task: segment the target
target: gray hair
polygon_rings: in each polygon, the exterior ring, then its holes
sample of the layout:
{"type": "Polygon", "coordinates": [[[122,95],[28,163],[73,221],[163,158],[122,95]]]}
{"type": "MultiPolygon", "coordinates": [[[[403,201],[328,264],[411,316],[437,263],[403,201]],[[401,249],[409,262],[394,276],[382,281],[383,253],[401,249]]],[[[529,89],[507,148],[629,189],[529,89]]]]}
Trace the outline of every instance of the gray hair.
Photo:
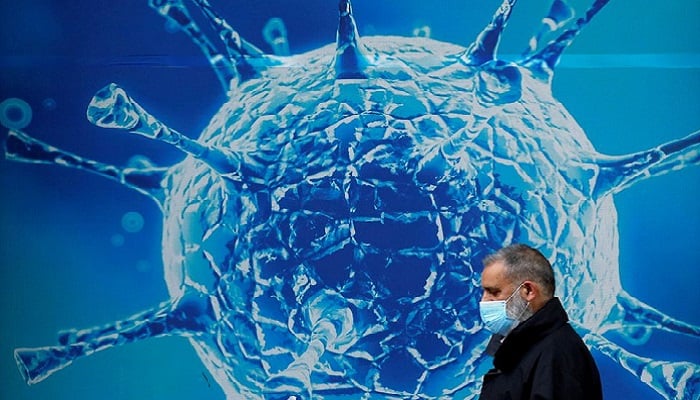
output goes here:
{"type": "Polygon", "coordinates": [[[547,297],[552,297],[555,292],[555,284],[554,273],[551,264],[540,251],[523,244],[513,244],[503,248],[492,254],[484,258],[483,263],[485,267],[499,261],[503,262],[505,269],[506,278],[517,284],[529,279],[539,284],[542,288],[543,294],[547,297]]]}

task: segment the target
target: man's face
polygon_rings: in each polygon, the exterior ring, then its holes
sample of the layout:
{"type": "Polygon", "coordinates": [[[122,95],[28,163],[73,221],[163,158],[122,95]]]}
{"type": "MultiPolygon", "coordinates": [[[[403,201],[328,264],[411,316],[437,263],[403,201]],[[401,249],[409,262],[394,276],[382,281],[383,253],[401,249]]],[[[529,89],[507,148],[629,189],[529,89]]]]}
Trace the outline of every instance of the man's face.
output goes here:
{"type": "Polygon", "coordinates": [[[483,292],[482,297],[482,301],[506,300],[513,293],[516,288],[515,284],[506,278],[505,273],[505,267],[502,261],[497,261],[485,267],[481,276],[481,281],[483,292]]]}
{"type": "Polygon", "coordinates": [[[529,302],[523,298],[520,291],[526,282],[515,283],[505,277],[505,267],[502,262],[498,261],[485,267],[482,273],[482,289],[483,287],[482,301],[488,301],[507,300],[506,307],[506,311],[509,317],[516,321],[521,322],[533,315],[533,311],[529,307],[529,302]]]}

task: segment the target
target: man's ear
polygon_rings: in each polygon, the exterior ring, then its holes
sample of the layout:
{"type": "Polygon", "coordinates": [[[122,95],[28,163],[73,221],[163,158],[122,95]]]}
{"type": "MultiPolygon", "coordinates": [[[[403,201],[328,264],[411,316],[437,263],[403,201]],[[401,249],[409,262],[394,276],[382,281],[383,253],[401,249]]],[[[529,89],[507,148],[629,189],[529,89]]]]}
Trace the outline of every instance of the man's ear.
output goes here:
{"type": "Polygon", "coordinates": [[[522,287],[525,293],[524,299],[529,302],[531,302],[540,296],[540,289],[538,285],[534,282],[527,280],[523,282],[522,287]]]}

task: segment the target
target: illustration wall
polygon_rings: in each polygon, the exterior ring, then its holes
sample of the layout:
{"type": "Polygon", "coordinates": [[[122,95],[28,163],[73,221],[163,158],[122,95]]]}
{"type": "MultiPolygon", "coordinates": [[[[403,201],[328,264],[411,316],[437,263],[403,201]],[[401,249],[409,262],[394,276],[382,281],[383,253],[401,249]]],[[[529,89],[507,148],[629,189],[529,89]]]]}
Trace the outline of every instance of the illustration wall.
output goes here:
{"type": "Polygon", "coordinates": [[[480,258],[510,241],[524,241],[542,250],[555,265],[561,300],[599,363],[606,399],[697,399],[700,394],[699,246],[700,34],[694,20],[700,13],[698,2],[637,1],[574,1],[543,4],[488,1],[352,1],[352,6],[334,1],[72,1],[0,2],[0,116],[6,156],[0,160],[0,278],[4,287],[0,304],[0,397],[16,399],[222,399],[240,392],[251,398],[357,398],[366,391],[374,398],[473,398],[490,360],[480,354],[488,337],[478,318],[480,258]],[[489,52],[495,36],[501,36],[497,51],[489,52]]]}

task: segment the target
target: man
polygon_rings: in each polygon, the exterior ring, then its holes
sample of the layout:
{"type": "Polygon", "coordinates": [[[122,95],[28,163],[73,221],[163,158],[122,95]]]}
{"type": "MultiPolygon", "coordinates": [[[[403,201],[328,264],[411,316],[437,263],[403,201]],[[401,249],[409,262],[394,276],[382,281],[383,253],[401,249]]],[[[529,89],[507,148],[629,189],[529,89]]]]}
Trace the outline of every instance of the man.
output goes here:
{"type": "Polygon", "coordinates": [[[486,327],[494,333],[486,353],[494,356],[493,367],[484,377],[480,400],[522,399],[543,400],[593,400],[602,399],[602,391],[599,373],[590,352],[576,332],[568,323],[568,317],[558,298],[554,296],[555,288],[554,275],[550,262],[538,251],[523,244],[515,244],[504,248],[485,258],[482,279],[483,296],[480,305],[481,316],[486,327]]]}

